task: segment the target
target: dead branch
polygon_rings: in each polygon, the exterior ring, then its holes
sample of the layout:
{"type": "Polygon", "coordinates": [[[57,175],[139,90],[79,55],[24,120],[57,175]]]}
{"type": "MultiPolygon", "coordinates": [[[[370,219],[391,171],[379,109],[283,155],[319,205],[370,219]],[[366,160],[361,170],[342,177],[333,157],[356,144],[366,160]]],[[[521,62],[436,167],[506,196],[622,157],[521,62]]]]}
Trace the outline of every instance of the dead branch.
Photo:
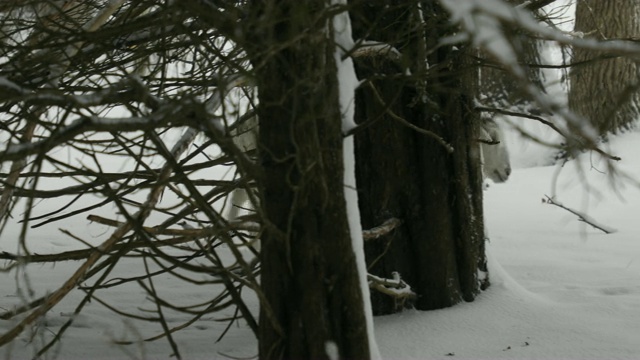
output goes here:
{"type": "Polygon", "coordinates": [[[455,151],[452,145],[451,145],[439,135],[433,132],[419,127],[413,124],[407,120],[401,117],[389,108],[379,92],[373,83],[369,82],[367,84],[370,88],[375,96],[376,100],[384,107],[387,114],[393,119],[399,122],[399,123],[433,139],[445,148],[446,151],[451,154],[455,151]]]}
{"type": "Polygon", "coordinates": [[[370,288],[393,298],[394,299],[396,308],[400,309],[405,306],[407,302],[411,303],[416,299],[417,295],[413,292],[408,284],[402,280],[400,274],[397,272],[392,272],[392,279],[382,278],[371,274],[367,274],[368,283],[370,288]]]}
{"type": "MultiPolygon", "coordinates": [[[[518,112],[511,111],[504,109],[489,107],[480,106],[476,106],[474,110],[482,112],[490,112],[510,116],[534,120],[539,122],[547,126],[559,134],[566,139],[571,139],[571,137],[566,133],[551,122],[539,116],[518,112]]],[[[604,157],[608,159],[618,161],[622,159],[617,156],[610,154],[599,148],[594,143],[590,142],[591,143],[585,144],[588,150],[593,150],[600,154],[604,157]]]]}
{"type": "Polygon", "coordinates": [[[543,202],[549,204],[559,207],[577,216],[579,221],[583,222],[605,233],[606,234],[610,234],[616,232],[616,230],[603,225],[598,224],[597,222],[587,215],[581,212],[571,209],[556,201],[552,198],[546,195],[545,194],[546,199],[542,199],[543,202]]]}
{"type": "Polygon", "coordinates": [[[354,48],[350,55],[354,58],[367,57],[385,57],[395,62],[399,63],[402,59],[402,55],[398,49],[389,44],[369,41],[362,41],[359,45],[354,48]]]}
{"type": "Polygon", "coordinates": [[[369,240],[373,240],[378,238],[389,233],[396,228],[401,225],[402,221],[396,218],[390,218],[381,225],[368,230],[363,230],[362,235],[365,241],[369,240]]]}
{"type": "MultiPolygon", "coordinates": [[[[36,308],[21,321],[0,337],[0,346],[1,346],[11,341],[16,337],[29,325],[49,311],[65,297],[79,283],[83,280],[86,274],[96,263],[101,258],[104,253],[109,251],[130,231],[136,228],[137,223],[139,227],[146,220],[157,203],[164,189],[163,181],[170,176],[173,170],[169,163],[166,163],[158,177],[158,184],[151,190],[143,207],[126,223],[115,230],[110,237],[106,240],[97,248],[100,251],[93,251],[83,264],[65,281],[63,285],[48,296],[43,304],[36,308]]],[[[179,157],[184,153],[195,138],[198,132],[192,129],[184,134],[171,150],[171,154],[174,159],[179,157]]]]}
{"type": "MultiPolygon", "coordinates": [[[[161,229],[153,227],[142,227],[143,230],[152,235],[161,235],[178,236],[171,239],[155,241],[153,245],[157,247],[173,246],[191,242],[198,238],[201,238],[218,235],[226,231],[245,231],[255,233],[259,232],[260,228],[260,224],[252,221],[238,221],[231,222],[227,228],[216,228],[212,227],[188,229],[161,229]]],[[[7,252],[6,251],[0,252],[0,260],[6,260],[17,261],[21,263],[36,263],[66,261],[80,260],[88,258],[93,253],[100,250],[97,248],[89,248],[87,249],[74,250],[53,254],[36,254],[20,255],[7,252]]],[[[95,215],[90,215],[86,218],[90,221],[113,227],[120,227],[126,224],[126,223],[110,219],[95,215]]],[[[124,248],[133,249],[148,247],[149,243],[146,241],[136,241],[123,244],[118,244],[113,247],[110,252],[115,252],[124,248]]],[[[66,231],[61,229],[61,231],[66,233],[66,231]]]]}
{"type": "MultiPolygon", "coordinates": [[[[224,231],[245,231],[253,233],[259,233],[261,225],[257,222],[241,220],[228,223],[228,228],[223,229],[211,227],[188,229],[161,229],[153,227],[142,227],[143,230],[152,235],[162,235],[177,236],[176,238],[154,241],[154,246],[159,247],[179,245],[193,241],[198,238],[218,235],[224,231]]],[[[38,254],[20,255],[4,251],[0,253],[0,260],[6,260],[17,261],[21,263],[40,263],[49,262],[70,261],[86,259],[94,252],[100,250],[96,248],[90,248],[86,249],[74,250],[52,254],[38,254]]],[[[362,234],[365,241],[374,240],[389,233],[403,223],[398,218],[392,218],[387,220],[381,225],[368,230],[363,230],[362,234]]],[[[92,222],[96,222],[105,225],[115,227],[123,226],[126,223],[115,220],[106,218],[96,215],[90,215],[86,218],[92,222]]],[[[118,251],[125,247],[132,249],[147,247],[149,243],[145,241],[136,241],[125,244],[119,244],[113,247],[110,252],[118,251]]]]}

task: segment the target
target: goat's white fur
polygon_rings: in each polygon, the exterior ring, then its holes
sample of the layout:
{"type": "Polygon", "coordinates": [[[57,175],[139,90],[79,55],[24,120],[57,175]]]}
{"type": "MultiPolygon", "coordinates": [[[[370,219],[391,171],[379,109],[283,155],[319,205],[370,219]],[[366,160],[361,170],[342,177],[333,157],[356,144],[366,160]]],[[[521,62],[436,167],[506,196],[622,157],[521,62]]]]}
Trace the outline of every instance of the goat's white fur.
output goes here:
{"type": "MultiPolygon", "coordinates": [[[[239,148],[245,152],[251,151],[257,149],[258,125],[257,116],[253,116],[239,125],[239,126],[231,131],[231,134],[234,144],[239,148]]],[[[230,209],[227,215],[227,219],[234,220],[238,218],[240,211],[249,200],[249,197],[246,189],[242,187],[237,187],[232,191],[230,201],[230,209]]]]}
{"type": "MultiPolygon", "coordinates": [[[[506,181],[511,173],[511,169],[508,150],[504,141],[504,135],[499,125],[494,121],[490,119],[482,120],[481,133],[481,159],[483,179],[488,178],[499,184],[506,181]]],[[[239,148],[245,151],[255,150],[257,146],[256,143],[258,128],[257,117],[253,117],[236,128],[232,131],[233,141],[239,148]]],[[[246,188],[236,188],[231,195],[231,207],[227,215],[228,220],[237,219],[240,211],[249,199],[246,188]]]]}
{"type": "Polygon", "coordinates": [[[508,150],[504,139],[504,135],[499,125],[494,120],[483,120],[481,128],[481,158],[483,177],[484,179],[489,178],[498,184],[506,181],[511,173],[511,169],[508,150]]]}

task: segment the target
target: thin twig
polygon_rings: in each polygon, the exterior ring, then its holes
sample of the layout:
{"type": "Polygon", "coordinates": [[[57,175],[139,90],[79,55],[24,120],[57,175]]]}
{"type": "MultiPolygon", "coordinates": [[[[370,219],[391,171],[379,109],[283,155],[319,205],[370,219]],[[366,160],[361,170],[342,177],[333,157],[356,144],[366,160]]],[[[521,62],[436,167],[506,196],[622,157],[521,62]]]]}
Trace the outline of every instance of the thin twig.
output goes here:
{"type": "MultiPolygon", "coordinates": [[[[556,132],[566,139],[571,139],[571,137],[551,122],[539,116],[518,112],[511,111],[504,109],[480,106],[477,106],[473,109],[476,111],[497,113],[505,115],[535,120],[549,127],[556,132]]],[[[602,156],[611,160],[619,161],[621,158],[617,156],[608,153],[599,148],[593,143],[586,144],[588,149],[595,151],[602,155],[602,156]]]]}
{"type": "MultiPolygon", "coordinates": [[[[156,306],[156,311],[158,315],[158,318],[163,330],[163,334],[165,334],[168,341],[174,353],[170,356],[175,356],[178,360],[182,359],[179,349],[175,341],[171,332],[162,308],[162,306],[156,290],[155,286],[153,282],[152,276],[148,276],[147,280],[149,284],[148,288],[141,279],[139,283],[147,292],[152,298],[153,302],[156,306]]],[[[146,274],[149,275],[151,274],[148,264],[147,258],[143,256],[143,261],[146,274]]]]}
{"type": "MultiPolygon", "coordinates": [[[[104,253],[108,252],[130,231],[135,229],[137,224],[142,224],[148,217],[151,213],[152,209],[156,206],[165,187],[164,182],[172,174],[172,166],[166,163],[160,174],[156,185],[149,194],[146,201],[141,210],[137,213],[126,223],[115,230],[110,237],[101,244],[87,259],[63,284],[62,286],[48,296],[43,304],[36,308],[21,321],[0,337],[0,346],[6,344],[15,338],[29,325],[44,315],[63,299],[78,284],[85,278],[86,274],[96,263],[104,253]]],[[[186,151],[188,147],[195,138],[197,134],[197,130],[189,129],[182,137],[172,149],[171,154],[174,158],[178,158],[186,151]]]]}
{"type": "Polygon", "coordinates": [[[605,233],[606,234],[610,234],[616,232],[616,230],[612,228],[599,224],[589,216],[581,212],[571,209],[556,201],[552,198],[546,195],[545,194],[546,200],[544,198],[542,202],[549,204],[554,205],[563,209],[577,216],[579,221],[586,223],[595,228],[605,233]]]}
{"type": "MultiPolygon", "coordinates": [[[[392,119],[396,120],[403,125],[408,127],[435,140],[445,148],[448,153],[453,153],[454,151],[453,146],[446,142],[442,137],[437,134],[433,132],[419,127],[413,124],[407,120],[401,117],[394,112],[389,108],[387,108],[386,111],[392,119]]],[[[381,95],[373,84],[374,83],[369,82],[368,84],[376,98],[382,105],[387,105],[381,95]]]]}

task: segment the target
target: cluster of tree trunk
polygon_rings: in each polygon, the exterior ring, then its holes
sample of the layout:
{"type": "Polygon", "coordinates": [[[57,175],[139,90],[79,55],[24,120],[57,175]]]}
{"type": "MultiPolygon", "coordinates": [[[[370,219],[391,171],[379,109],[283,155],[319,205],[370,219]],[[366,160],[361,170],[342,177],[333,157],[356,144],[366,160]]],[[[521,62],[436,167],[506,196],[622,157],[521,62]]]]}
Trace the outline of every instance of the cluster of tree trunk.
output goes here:
{"type": "Polygon", "coordinates": [[[472,301],[482,288],[488,285],[488,278],[478,279],[478,273],[485,271],[481,178],[479,155],[478,130],[479,122],[472,103],[477,87],[477,69],[472,66],[472,53],[466,49],[441,48],[427,56],[426,49],[434,48],[438,39],[451,31],[447,24],[448,14],[435,2],[423,2],[422,14],[427,15],[425,28],[416,8],[395,2],[391,5],[364,3],[352,10],[354,36],[391,45],[403,55],[397,59],[382,55],[357,58],[356,64],[359,78],[370,81],[358,91],[356,99],[356,118],[362,129],[356,133],[357,179],[363,228],[374,227],[391,218],[399,218],[403,225],[386,236],[367,242],[365,247],[369,271],[379,277],[390,277],[395,271],[409,285],[416,296],[410,303],[379,292],[371,293],[374,314],[386,314],[398,311],[405,305],[425,310],[447,307],[462,301],[472,301]]]}
{"type": "MultiPolygon", "coordinates": [[[[402,220],[402,225],[391,233],[367,243],[366,250],[369,272],[384,278],[397,271],[416,294],[414,302],[398,304],[397,299],[377,292],[372,296],[375,314],[393,313],[408,305],[424,310],[446,307],[462,301],[471,301],[489,281],[478,273],[486,272],[478,134],[479,124],[472,102],[477,86],[477,72],[467,51],[443,48],[427,56],[426,49],[434,47],[438,38],[453,31],[448,24],[448,14],[434,1],[424,1],[420,12],[417,2],[384,1],[380,2],[358,2],[350,7],[354,38],[391,44],[402,56],[379,53],[357,58],[357,76],[364,81],[356,96],[356,154],[358,191],[363,228],[375,227],[392,217],[402,220]]],[[[325,1],[304,2],[291,0],[266,3],[260,14],[266,18],[280,19],[259,30],[259,47],[252,51],[260,104],[260,162],[265,174],[261,182],[262,210],[268,220],[262,240],[262,287],[265,297],[261,311],[260,356],[266,358],[320,358],[326,356],[326,342],[336,342],[343,358],[365,358],[369,356],[363,305],[346,218],[343,183],[341,115],[339,109],[333,47],[318,16],[325,1]]]]}

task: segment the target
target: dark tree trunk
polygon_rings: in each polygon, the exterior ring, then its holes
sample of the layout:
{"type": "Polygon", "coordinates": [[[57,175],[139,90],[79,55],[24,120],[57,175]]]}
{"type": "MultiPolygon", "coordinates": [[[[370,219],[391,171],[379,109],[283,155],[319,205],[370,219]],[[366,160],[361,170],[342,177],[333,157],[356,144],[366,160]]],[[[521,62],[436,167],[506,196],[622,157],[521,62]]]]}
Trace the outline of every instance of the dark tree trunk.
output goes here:
{"type": "MultiPolygon", "coordinates": [[[[608,54],[573,48],[573,66],[570,73],[569,105],[572,111],[587,118],[601,135],[628,128],[640,113],[640,91],[637,60],[626,58],[606,58],[608,54]]],[[[591,37],[602,40],[621,39],[637,39],[640,34],[640,0],[579,0],[576,5],[575,30],[584,33],[586,37],[591,37]]]]}
{"type": "MultiPolygon", "coordinates": [[[[453,305],[461,301],[471,301],[488,282],[487,278],[479,278],[479,271],[486,271],[484,244],[481,178],[479,164],[478,121],[471,108],[477,71],[468,64],[465,50],[442,49],[430,55],[428,73],[424,64],[425,49],[434,47],[436,40],[447,33],[447,14],[433,2],[423,2],[422,12],[426,17],[426,33],[420,31],[414,4],[396,1],[372,3],[364,2],[352,12],[355,36],[391,44],[404,55],[401,61],[393,61],[381,56],[358,59],[357,66],[359,79],[370,79],[374,87],[363,87],[357,95],[356,118],[360,124],[370,124],[356,135],[357,179],[363,228],[375,227],[391,217],[400,218],[404,224],[386,236],[369,242],[365,246],[369,271],[378,276],[387,277],[397,271],[417,295],[415,307],[421,310],[437,309],[453,305]],[[401,117],[416,126],[434,133],[451,146],[452,150],[434,138],[414,130],[401,123],[396,117],[401,117]]],[[[398,311],[402,304],[384,294],[374,293],[372,299],[374,313],[383,314],[398,311]]]]}
{"type": "Polygon", "coordinates": [[[333,45],[327,33],[328,16],[324,13],[325,1],[273,0],[264,2],[264,6],[256,16],[271,21],[256,29],[260,47],[251,51],[259,93],[259,153],[264,175],[261,180],[262,210],[266,217],[261,252],[261,289],[264,297],[261,301],[259,340],[259,354],[261,359],[327,359],[327,342],[335,342],[341,358],[365,359],[370,356],[362,293],[347,218],[344,191],[341,117],[333,45]]]}

